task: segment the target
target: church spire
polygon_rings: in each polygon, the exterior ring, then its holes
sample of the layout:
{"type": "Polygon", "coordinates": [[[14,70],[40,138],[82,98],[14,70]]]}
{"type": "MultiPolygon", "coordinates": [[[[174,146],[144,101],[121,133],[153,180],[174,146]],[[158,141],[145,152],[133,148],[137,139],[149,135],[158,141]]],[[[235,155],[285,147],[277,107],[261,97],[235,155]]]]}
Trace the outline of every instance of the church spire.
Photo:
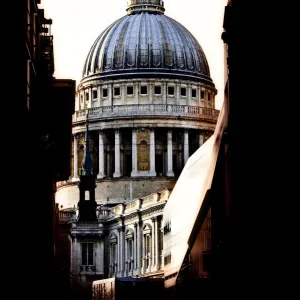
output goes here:
{"type": "Polygon", "coordinates": [[[164,5],[164,1],[160,0],[127,0],[127,8],[126,10],[128,15],[133,14],[144,12],[157,13],[163,14],[165,10],[164,5]]]}
{"type": "Polygon", "coordinates": [[[88,124],[88,120],[86,120],[85,140],[84,154],[83,158],[82,163],[81,175],[88,176],[92,176],[93,174],[92,161],[89,144],[89,139],[88,124]]]}
{"type": "Polygon", "coordinates": [[[79,200],[78,205],[79,211],[78,222],[93,222],[97,221],[96,211],[97,205],[95,198],[95,190],[96,186],[95,182],[95,178],[92,166],[92,160],[89,145],[89,143],[88,116],[86,120],[85,141],[84,156],[82,162],[82,167],[80,170],[79,195],[79,200]]]}

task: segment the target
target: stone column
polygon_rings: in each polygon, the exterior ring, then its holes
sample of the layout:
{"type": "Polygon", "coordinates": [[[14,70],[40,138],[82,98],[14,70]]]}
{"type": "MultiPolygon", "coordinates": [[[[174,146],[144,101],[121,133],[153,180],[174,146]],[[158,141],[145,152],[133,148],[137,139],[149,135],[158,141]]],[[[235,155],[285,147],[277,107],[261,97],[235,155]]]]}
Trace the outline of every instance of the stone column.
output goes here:
{"type": "Polygon", "coordinates": [[[121,176],[120,169],[120,133],[119,129],[116,129],[115,132],[115,171],[113,175],[114,178],[119,177],[121,176]]]}
{"type": "Polygon", "coordinates": [[[172,177],[174,176],[173,167],[173,158],[172,141],[172,130],[168,130],[167,145],[168,163],[168,168],[167,175],[168,177],[172,177]]]}
{"type": "Polygon", "coordinates": [[[148,99],[149,103],[148,101],[149,104],[153,104],[153,99],[154,89],[155,85],[151,83],[150,82],[148,87],[149,89],[149,94],[148,92],[149,96],[149,101],[148,99]]]}
{"type": "Polygon", "coordinates": [[[155,165],[155,133],[154,129],[151,129],[150,132],[150,174],[148,175],[152,176],[156,176],[155,165]]]}
{"type": "Polygon", "coordinates": [[[111,85],[108,85],[108,97],[109,103],[108,101],[108,106],[112,106],[113,104],[113,84],[109,84],[111,85]]]}
{"type": "Polygon", "coordinates": [[[192,101],[191,100],[191,93],[192,95],[191,90],[191,85],[189,84],[186,86],[187,100],[186,104],[190,106],[192,101]]]}
{"type": "Polygon", "coordinates": [[[91,108],[92,106],[92,90],[90,87],[88,90],[89,97],[88,104],[88,108],[91,108]]]}
{"type": "Polygon", "coordinates": [[[98,179],[104,178],[105,177],[104,164],[104,146],[103,131],[100,130],[99,133],[99,166],[99,172],[97,176],[98,179]]]}
{"type": "Polygon", "coordinates": [[[176,83],[175,88],[175,92],[174,90],[176,97],[176,104],[179,105],[181,104],[181,100],[180,102],[181,96],[181,87],[180,85],[176,83]]]}
{"type": "Polygon", "coordinates": [[[151,258],[151,266],[152,270],[150,271],[156,271],[156,258],[157,254],[156,241],[157,237],[156,228],[156,217],[153,217],[151,218],[152,222],[152,241],[151,258]]]}
{"type": "Polygon", "coordinates": [[[102,101],[101,88],[99,85],[97,90],[98,102],[98,106],[101,107],[102,105],[102,101]]]}
{"type": "Polygon", "coordinates": [[[162,102],[163,104],[167,104],[167,84],[168,83],[164,82],[162,84],[162,102]]]}
{"type": "Polygon", "coordinates": [[[119,237],[119,264],[118,262],[119,268],[119,276],[121,276],[121,278],[124,274],[124,265],[125,267],[124,260],[124,226],[122,225],[118,227],[119,237]]]}
{"type": "Polygon", "coordinates": [[[135,85],[135,91],[134,95],[136,102],[136,104],[139,104],[139,100],[140,90],[139,92],[140,85],[141,84],[137,83],[135,85]]]}
{"type": "Polygon", "coordinates": [[[163,265],[163,232],[164,232],[163,228],[163,224],[161,216],[160,216],[158,220],[158,269],[160,269],[163,265]]]}
{"type": "Polygon", "coordinates": [[[126,84],[122,83],[120,89],[121,97],[121,101],[122,105],[125,105],[126,104],[125,97],[126,93],[125,92],[125,85],[126,84]]]}
{"type": "Polygon", "coordinates": [[[203,134],[200,133],[199,136],[199,146],[200,148],[203,144],[204,139],[203,134]]]}
{"type": "Polygon", "coordinates": [[[117,270],[117,274],[120,274],[121,270],[121,235],[120,231],[121,233],[120,227],[117,228],[118,232],[118,248],[117,263],[118,263],[117,270]]]}
{"type": "Polygon", "coordinates": [[[187,129],[185,129],[184,132],[184,163],[185,165],[189,157],[189,134],[187,129]]]}
{"type": "Polygon", "coordinates": [[[132,129],[132,169],[131,176],[137,176],[137,142],[136,133],[136,129],[132,129]]]}
{"type": "Polygon", "coordinates": [[[137,269],[137,248],[139,245],[137,239],[137,223],[134,223],[134,238],[133,253],[134,263],[134,267],[133,268],[135,272],[137,269]]]}
{"type": "Polygon", "coordinates": [[[77,181],[79,180],[78,173],[78,137],[75,133],[74,138],[74,146],[73,144],[74,150],[73,149],[74,154],[73,159],[74,172],[73,176],[72,181],[77,181]]]}
{"type": "Polygon", "coordinates": [[[77,239],[75,235],[72,239],[71,250],[71,271],[72,275],[75,275],[76,271],[76,262],[77,252],[76,254],[77,248],[77,239]]]}
{"type": "Polygon", "coordinates": [[[142,223],[141,220],[138,224],[137,231],[137,264],[137,273],[140,274],[141,272],[141,270],[142,264],[141,264],[143,256],[142,247],[143,243],[142,238],[142,223]]]}

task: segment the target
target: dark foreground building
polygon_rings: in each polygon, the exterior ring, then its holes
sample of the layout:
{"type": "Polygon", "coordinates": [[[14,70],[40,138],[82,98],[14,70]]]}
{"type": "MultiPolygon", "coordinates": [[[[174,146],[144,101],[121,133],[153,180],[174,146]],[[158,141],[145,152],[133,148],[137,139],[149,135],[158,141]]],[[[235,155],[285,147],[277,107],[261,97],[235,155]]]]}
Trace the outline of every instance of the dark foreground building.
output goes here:
{"type": "MultiPolygon", "coordinates": [[[[54,38],[51,34],[51,28],[52,20],[45,18],[43,9],[39,8],[40,0],[22,0],[14,2],[12,10],[14,17],[10,19],[14,26],[10,31],[11,37],[5,41],[12,40],[10,51],[5,57],[3,61],[11,61],[11,65],[7,70],[6,75],[10,82],[4,85],[8,89],[13,84],[11,103],[13,126],[5,126],[9,129],[8,150],[4,156],[4,164],[10,164],[5,168],[6,174],[3,184],[10,193],[4,204],[9,207],[2,211],[13,212],[8,214],[11,221],[12,214],[18,228],[11,226],[5,231],[7,246],[7,253],[5,261],[8,265],[6,277],[9,284],[15,286],[4,293],[6,298],[22,299],[20,298],[40,299],[45,295],[49,299],[59,299],[57,253],[57,211],[55,205],[54,194],[56,190],[56,181],[67,179],[70,175],[71,121],[74,110],[75,86],[75,80],[54,78],[54,57],[53,48],[54,38]],[[15,127],[20,131],[16,137],[15,127]],[[11,77],[9,71],[14,71],[11,77]],[[18,180],[13,179],[19,176],[18,180]]],[[[6,291],[6,283],[2,291],[6,291]]]]}

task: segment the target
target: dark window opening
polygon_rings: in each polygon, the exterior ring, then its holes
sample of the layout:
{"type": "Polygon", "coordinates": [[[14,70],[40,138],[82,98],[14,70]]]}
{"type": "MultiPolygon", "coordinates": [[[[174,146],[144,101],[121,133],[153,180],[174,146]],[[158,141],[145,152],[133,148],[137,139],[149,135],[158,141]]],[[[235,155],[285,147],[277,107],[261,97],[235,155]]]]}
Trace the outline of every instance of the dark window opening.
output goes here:
{"type": "Polygon", "coordinates": [[[192,97],[194,97],[195,98],[197,94],[196,91],[196,89],[192,89],[192,97]]]}
{"type": "Polygon", "coordinates": [[[101,91],[103,92],[103,97],[107,97],[108,96],[108,92],[107,88],[105,88],[101,91]]]}
{"type": "Polygon", "coordinates": [[[89,98],[89,93],[86,93],[86,99],[88,102],[89,98]]]}
{"type": "Polygon", "coordinates": [[[82,265],[93,265],[93,243],[82,243],[82,265]]]}
{"type": "Polygon", "coordinates": [[[141,94],[147,94],[147,86],[141,86],[141,94]]]}
{"type": "Polygon", "coordinates": [[[201,99],[204,99],[204,91],[201,91],[201,99]]]}
{"type": "Polygon", "coordinates": [[[154,89],[154,94],[161,94],[161,86],[155,86],[154,89]]]}
{"type": "Polygon", "coordinates": [[[97,90],[93,90],[93,99],[97,98],[98,95],[97,90]]]}
{"type": "Polygon", "coordinates": [[[211,99],[211,96],[208,92],[208,101],[212,100],[211,99]]]}
{"type": "Polygon", "coordinates": [[[168,95],[174,95],[174,87],[173,86],[169,86],[168,89],[168,95]]]}
{"type": "Polygon", "coordinates": [[[116,96],[120,96],[120,87],[116,87],[115,89],[114,87],[114,95],[116,96]]]}
{"type": "Polygon", "coordinates": [[[186,88],[181,88],[181,96],[186,96],[186,88]]]}
{"type": "Polygon", "coordinates": [[[127,86],[127,95],[133,95],[133,86],[127,86]]]}

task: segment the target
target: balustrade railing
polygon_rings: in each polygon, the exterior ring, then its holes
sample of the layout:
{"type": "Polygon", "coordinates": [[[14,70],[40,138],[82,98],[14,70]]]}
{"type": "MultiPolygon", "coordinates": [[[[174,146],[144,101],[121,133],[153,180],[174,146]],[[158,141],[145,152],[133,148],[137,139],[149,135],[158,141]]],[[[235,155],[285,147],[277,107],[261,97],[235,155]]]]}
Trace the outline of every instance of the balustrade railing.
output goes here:
{"type": "Polygon", "coordinates": [[[212,108],[206,108],[195,106],[182,105],[164,104],[140,104],[138,105],[127,105],[107,106],[92,108],[85,110],[76,111],[73,117],[74,122],[85,120],[88,112],[88,119],[103,119],[113,117],[144,115],[146,116],[148,115],[177,116],[186,116],[198,118],[205,118],[210,119],[217,120],[220,111],[212,108]]]}

